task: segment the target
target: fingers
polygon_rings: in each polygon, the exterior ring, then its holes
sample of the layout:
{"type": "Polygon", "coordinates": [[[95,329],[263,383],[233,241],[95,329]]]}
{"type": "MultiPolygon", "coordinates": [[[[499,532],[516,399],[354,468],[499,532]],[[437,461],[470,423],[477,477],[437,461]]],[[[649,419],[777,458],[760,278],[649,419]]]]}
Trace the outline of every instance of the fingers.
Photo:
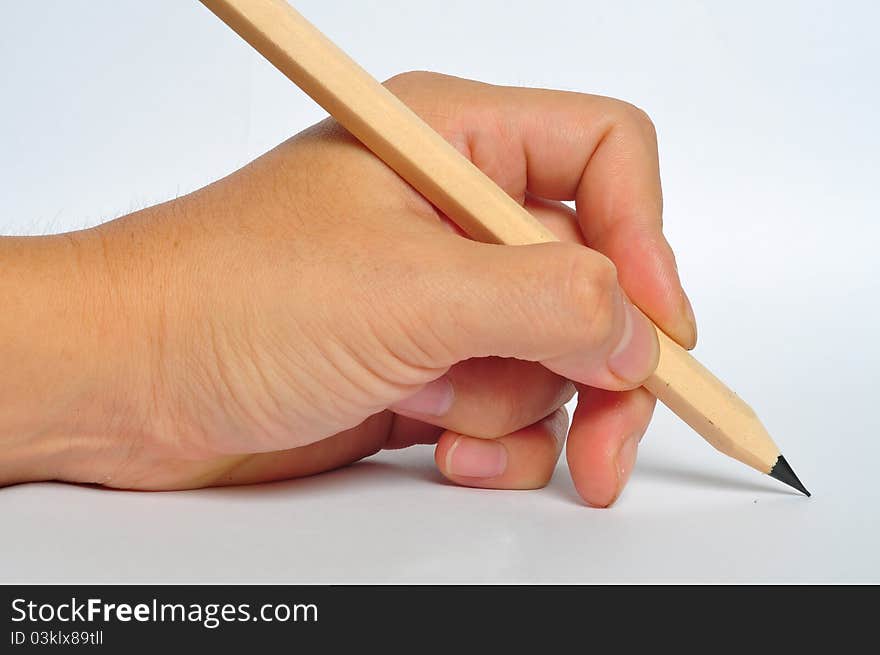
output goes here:
{"type": "MultiPolygon", "coordinates": [[[[455,432],[490,438],[510,433],[537,421],[571,399],[575,389],[571,383],[538,364],[514,359],[492,358],[475,358],[453,366],[448,375],[391,408],[402,416],[394,425],[438,425],[455,432]],[[407,422],[403,416],[418,419],[407,422]]],[[[526,207],[562,241],[581,242],[583,237],[577,225],[574,211],[562,203],[531,197],[526,199],[526,207]]],[[[404,446],[414,443],[427,443],[416,437],[404,437],[401,442],[404,446]]],[[[413,427],[414,432],[420,432],[423,428],[413,427]]]]}
{"type": "Polygon", "coordinates": [[[561,407],[545,419],[508,435],[492,440],[480,439],[448,431],[441,436],[435,451],[435,462],[443,475],[457,484],[473,487],[499,489],[533,489],[545,486],[551,478],[565,439],[568,420],[565,408],[561,407]]]}
{"type": "Polygon", "coordinates": [[[577,382],[607,389],[626,389],[638,386],[653,372],[659,355],[656,332],[650,322],[629,302],[619,286],[615,267],[605,256],[576,244],[554,243],[512,247],[485,244],[455,239],[441,266],[436,264],[408,282],[406,295],[410,300],[404,328],[416,347],[411,351],[422,360],[408,363],[427,368],[444,368],[469,358],[495,356],[540,362],[557,374],[577,382]]]}
{"type": "Polygon", "coordinates": [[[421,73],[394,77],[387,85],[514,198],[523,199],[527,193],[554,200],[576,200],[581,227],[588,245],[607,255],[617,265],[621,283],[631,299],[668,334],[688,348],[696,342],[696,329],[690,304],[682,289],[671,248],[662,233],[662,202],[656,134],[647,114],[627,103],[599,96],[534,89],[499,87],[441,75],[421,73]]]}
{"type": "Polygon", "coordinates": [[[570,472],[579,495],[589,504],[595,507],[608,507],[619,497],[634,467],[639,443],[651,418],[656,401],[649,392],[641,388],[623,392],[610,392],[599,389],[580,388],[577,408],[570,428],[567,449],[567,458],[570,472]]]}
{"type": "Polygon", "coordinates": [[[445,375],[426,385],[416,393],[389,408],[397,413],[454,431],[477,437],[492,438],[507,434],[529,425],[550,414],[574,396],[574,386],[538,363],[492,357],[470,359],[453,366],[445,375]]]}
{"type": "Polygon", "coordinates": [[[620,282],[631,299],[674,339],[687,348],[693,348],[697,340],[696,325],[690,302],[681,285],[672,249],[662,232],[662,198],[656,137],[653,126],[645,113],[628,107],[608,125],[585,169],[576,193],[579,221],[588,245],[611,258],[618,266],[620,282]]]}

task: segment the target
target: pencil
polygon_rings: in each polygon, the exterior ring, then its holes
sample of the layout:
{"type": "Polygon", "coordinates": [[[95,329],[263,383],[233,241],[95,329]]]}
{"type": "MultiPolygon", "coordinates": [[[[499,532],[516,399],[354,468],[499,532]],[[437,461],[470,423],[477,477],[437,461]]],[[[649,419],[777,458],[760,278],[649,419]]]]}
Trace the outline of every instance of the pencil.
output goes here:
{"type": "MultiPolygon", "coordinates": [[[[544,226],[375,79],[283,0],[201,0],[203,4],[326,110],[369,149],[476,240],[507,245],[520,245],[558,240],[544,226]]],[[[752,409],[682,347],[657,328],[660,350],[659,364],[644,386],[719,451],[810,496],[752,409]]]]}

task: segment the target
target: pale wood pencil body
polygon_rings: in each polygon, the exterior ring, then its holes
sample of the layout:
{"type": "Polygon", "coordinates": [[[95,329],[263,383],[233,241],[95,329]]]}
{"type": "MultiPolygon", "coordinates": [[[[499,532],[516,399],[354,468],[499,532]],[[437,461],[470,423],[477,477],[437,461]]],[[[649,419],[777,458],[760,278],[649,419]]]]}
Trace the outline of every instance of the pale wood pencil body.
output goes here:
{"type": "MultiPolygon", "coordinates": [[[[556,240],[555,236],[506,193],[283,0],[201,0],[209,8],[431,202],[458,223],[473,239],[515,246],[556,240]]],[[[661,354],[659,366],[645,386],[717,449],[765,473],[771,471],[780,452],[750,408],[681,347],[658,329],[661,354]]]]}
{"type": "Polygon", "coordinates": [[[644,386],[718,450],[764,473],[769,473],[775,464],[780,453],[778,448],[749,405],[697,361],[693,356],[658,329],[660,348],[660,360],[657,368],[644,386]]]}

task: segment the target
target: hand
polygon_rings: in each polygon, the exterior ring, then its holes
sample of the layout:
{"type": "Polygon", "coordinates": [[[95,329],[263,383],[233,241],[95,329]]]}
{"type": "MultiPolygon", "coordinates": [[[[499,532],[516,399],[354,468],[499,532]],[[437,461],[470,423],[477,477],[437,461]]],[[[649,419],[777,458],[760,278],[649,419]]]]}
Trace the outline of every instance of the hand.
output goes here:
{"type": "Polygon", "coordinates": [[[395,77],[386,85],[565,242],[515,247],[477,243],[462,236],[455,226],[331,119],[301,133],[223,180],[182,198],[87,230],[30,244],[6,242],[25,276],[35,269],[77,282],[68,294],[50,293],[64,309],[45,314],[42,354],[52,353],[60,368],[53,374],[29,359],[19,372],[46,375],[45,400],[55,408],[20,433],[1,468],[4,482],[51,478],[133,489],[174,489],[257,482],[307,475],[345,465],[383,449],[436,442],[436,462],[443,475],[461,485],[497,488],[535,488],[548,483],[569,427],[563,404],[580,391],[568,438],[567,458],[578,491],[591,506],[608,506],[617,498],[634,464],[637,445],[652,415],[654,400],[640,385],[655,367],[658,354],[654,330],[633,302],[682,345],[692,347],[696,338],[693,316],[677,275],[673,254],[661,231],[661,196],[655,133],[644,113],[618,100],[580,94],[500,87],[418,72],[395,77]],[[33,250],[42,247],[64,261],[66,273],[33,250]],[[576,199],[576,213],[559,201],[576,199]]]}

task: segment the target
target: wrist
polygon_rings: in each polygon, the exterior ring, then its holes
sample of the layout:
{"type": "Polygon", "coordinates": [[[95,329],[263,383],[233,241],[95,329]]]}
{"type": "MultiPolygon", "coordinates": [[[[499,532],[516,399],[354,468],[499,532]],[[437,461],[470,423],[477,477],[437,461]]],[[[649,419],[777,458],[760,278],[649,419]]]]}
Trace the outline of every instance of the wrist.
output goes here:
{"type": "Polygon", "coordinates": [[[135,301],[115,284],[99,231],[90,230],[57,236],[0,239],[0,256],[5,270],[0,285],[0,298],[6,309],[0,319],[0,358],[5,372],[0,378],[0,484],[54,479],[78,482],[105,482],[135,442],[144,415],[136,401],[145,376],[135,364],[143,358],[133,327],[135,301]]]}

